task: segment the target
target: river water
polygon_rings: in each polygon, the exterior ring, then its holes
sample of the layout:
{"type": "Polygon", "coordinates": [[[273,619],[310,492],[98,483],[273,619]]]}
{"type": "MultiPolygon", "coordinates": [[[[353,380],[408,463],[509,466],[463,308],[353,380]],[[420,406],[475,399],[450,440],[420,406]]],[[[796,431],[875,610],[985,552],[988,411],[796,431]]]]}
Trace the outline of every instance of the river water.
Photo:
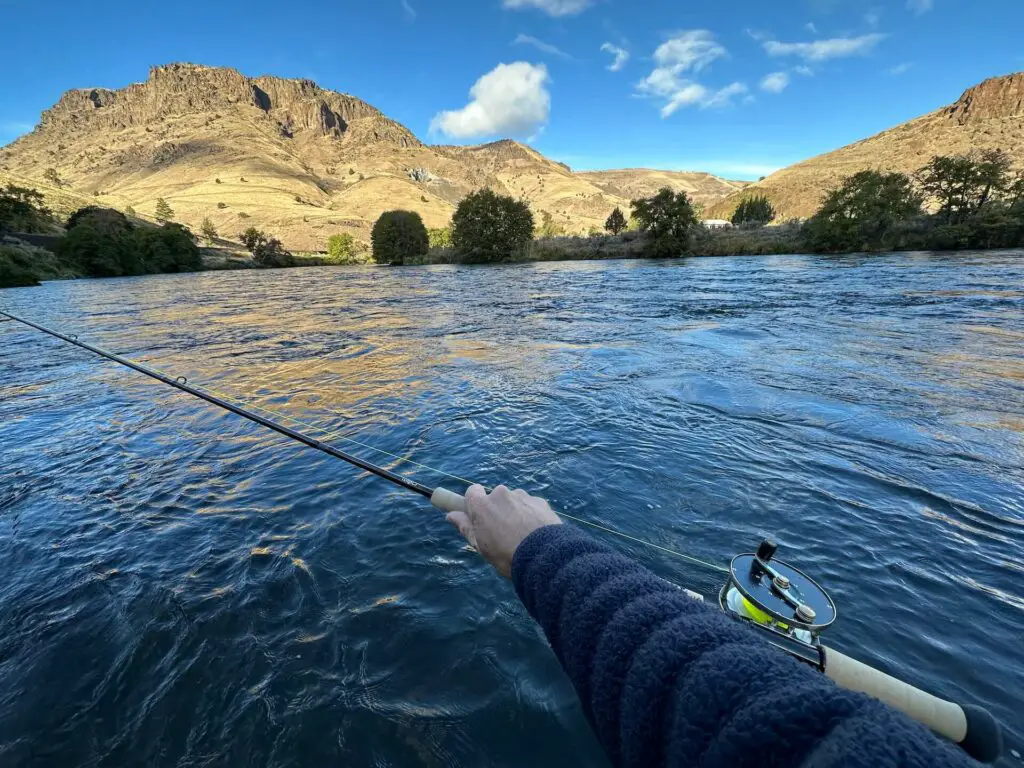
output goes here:
{"type": "MultiPolygon", "coordinates": [[[[434,268],[325,268],[64,282],[0,292],[0,305],[228,395],[333,433],[332,442],[434,484],[465,488],[427,466],[487,484],[508,483],[547,497],[556,509],[719,565],[774,534],[781,554],[829,588],[840,609],[830,644],[938,694],[991,708],[1019,753],[1024,727],[1024,253],[824,258],[799,256],[434,268]],[[427,465],[415,466],[346,439],[427,465]]],[[[508,584],[492,574],[421,498],[14,322],[0,329],[0,759],[4,766],[605,765],[568,683],[508,584]]],[[[709,595],[720,587],[720,574],[646,546],[596,533],[665,577],[709,595]]]]}

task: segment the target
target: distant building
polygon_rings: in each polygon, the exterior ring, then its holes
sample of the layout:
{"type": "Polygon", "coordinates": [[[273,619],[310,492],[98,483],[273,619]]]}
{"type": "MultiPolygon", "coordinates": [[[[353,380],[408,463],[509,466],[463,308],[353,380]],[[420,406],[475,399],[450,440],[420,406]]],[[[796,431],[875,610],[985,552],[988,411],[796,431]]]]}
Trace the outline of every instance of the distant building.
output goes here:
{"type": "Polygon", "coordinates": [[[708,229],[725,229],[732,228],[733,224],[729,220],[713,219],[708,219],[706,220],[702,220],[702,224],[708,229]]]}

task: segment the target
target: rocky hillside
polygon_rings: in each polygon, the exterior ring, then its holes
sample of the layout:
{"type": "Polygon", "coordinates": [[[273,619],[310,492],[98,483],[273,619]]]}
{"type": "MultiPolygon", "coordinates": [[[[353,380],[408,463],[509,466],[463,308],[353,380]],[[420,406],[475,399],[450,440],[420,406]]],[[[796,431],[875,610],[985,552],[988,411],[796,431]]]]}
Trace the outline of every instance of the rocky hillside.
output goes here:
{"type": "MultiPolygon", "coordinates": [[[[876,169],[913,173],[938,154],[956,154],[978,149],[1001,149],[1013,156],[1016,167],[1024,169],[1024,72],[988,80],[969,89],[953,104],[856,143],[783,169],[750,187],[751,192],[765,193],[774,203],[782,219],[807,217],[815,213],[825,192],[853,173],[867,169],[876,169]]],[[[731,215],[743,194],[734,194],[710,207],[708,216],[726,218],[731,215]]]]}
{"type": "Polygon", "coordinates": [[[484,186],[529,200],[536,214],[546,210],[571,233],[602,225],[614,206],[628,207],[629,196],[652,192],[665,183],[691,192],[706,205],[741,185],[704,174],[620,171],[580,175],[521,144],[506,140],[476,147],[427,146],[406,128],[357,98],[323,89],[310,81],[267,77],[249,78],[233,70],[186,64],[153,67],[147,81],[118,90],[90,89],[68,91],[43,117],[34,131],[0,150],[0,174],[24,183],[34,182],[45,191],[152,216],[158,197],[168,200],[177,220],[195,229],[208,216],[222,234],[231,235],[253,224],[277,236],[291,249],[322,250],[329,235],[346,230],[365,240],[373,222],[383,210],[399,207],[419,211],[428,226],[446,226],[460,198],[484,186]]]}

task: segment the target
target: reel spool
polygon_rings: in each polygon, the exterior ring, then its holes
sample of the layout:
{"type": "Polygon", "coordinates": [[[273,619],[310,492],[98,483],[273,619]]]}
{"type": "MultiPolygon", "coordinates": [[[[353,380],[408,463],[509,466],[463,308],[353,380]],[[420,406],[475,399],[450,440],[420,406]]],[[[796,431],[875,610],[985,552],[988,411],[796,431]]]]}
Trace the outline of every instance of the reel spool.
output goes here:
{"type": "Polygon", "coordinates": [[[793,566],[773,559],[778,547],[774,541],[766,538],[759,546],[756,553],[735,555],[729,566],[729,579],[719,593],[719,604],[723,611],[763,631],[771,644],[824,671],[825,660],[819,637],[837,618],[835,603],[816,582],[793,566]]]}

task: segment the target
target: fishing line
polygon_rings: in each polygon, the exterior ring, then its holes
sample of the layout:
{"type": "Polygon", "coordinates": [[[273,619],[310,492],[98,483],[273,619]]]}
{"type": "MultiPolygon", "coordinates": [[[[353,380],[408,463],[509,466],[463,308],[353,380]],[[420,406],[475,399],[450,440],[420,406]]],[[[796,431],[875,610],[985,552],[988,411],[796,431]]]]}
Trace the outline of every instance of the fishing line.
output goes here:
{"type": "MultiPolygon", "coordinates": [[[[174,376],[154,367],[133,361],[94,345],[79,341],[78,335],[61,333],[0,310],[3,321],[14,320],[123,365],[301,442],[426,496],[430,497],[433,490],[410,478],[373,465],[327,445],[325,441],[340,439],[390,457],[469,485],[478,484],[471,480],[414,460],[409,456],[402,456],[346,436],[340,431],[331,431],[319,425],[303,421],[253,402],[248,398],[222,392],[211,387],[190,384],[185,376],[174,376]],[[318,440],[299,433],[252,412],[258,410],[273,417],[320,433],[322,438],[318,440]],[[245,409],[231,402],[237,399],[249,400],[245,409]]],[[[558,513],[563,517],[572,521],[673,556],[718,572],[727,573],[728,569],[667,547],[622,532],[608,526],[565,513],[558,513]]]]}

